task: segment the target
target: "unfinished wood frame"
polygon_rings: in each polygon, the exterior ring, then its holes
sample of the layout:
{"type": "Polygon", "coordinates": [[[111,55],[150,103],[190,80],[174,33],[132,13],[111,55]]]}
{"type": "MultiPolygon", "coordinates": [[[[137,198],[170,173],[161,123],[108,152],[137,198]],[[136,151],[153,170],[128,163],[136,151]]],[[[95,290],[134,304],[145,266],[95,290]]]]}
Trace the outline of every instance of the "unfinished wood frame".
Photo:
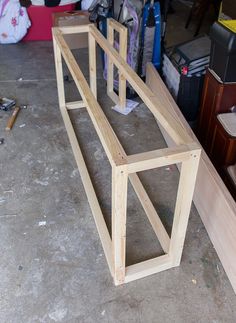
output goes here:
{"type": "MultiPolygon", "coordinates": [[[[125,109],[126,103],[126,79],[119,69],[119,97],[114,91],[114,64],[109,55],[107,55],[107,94],[121,109],[125,109]]],[[[107,25],[107,38],[110,44],[114,47],[114,31],[119,34],[119,51],[120,57],[126,61],[127,57],[127,29],[116,21],[112,19],[109,19],[107,25]]]]}
{"type": "MultiPolygon", "coordinates": [[[[125,61],[125,53],[126,47],[124,43],[120,48],[120,53],[110,44],[114,29],[124,34],[120,39],[121,43],[126,37],[123,27],[112,20],[108,21],[108,33],[110,41],[106,40],[98,30],[92,25],[85,26],[53,28],[53,38],[59,101],[60,109],[88,199],[97,227],[107,261],[115,284],[117,285],[132,281],[179,265],[181,258],[199,161],[201,151],[199,147],[184,130],[145,84],[125,61]],[[119,141],[96,99],[97,88],[96,81],[96,43],[102,48],[108,57],[110,66],[115,65],[119,71],[121,78],[120,83],[123,90],[119,93],[124,96],[124,83],[128,81],[176,144],[174,148],[166,148],[133,155],[127,155],[119,141]],[[93,186],[67,110],[85,107],[91,119],[112,167],[112,232],[110,236],[93,186]],[[128,179],[129,179],[142,205],[162,247],[164,255],[134,265],[126,266],[125,254],[126,246],[126,221],[127,189],[128,179]],[[181,170],[171,237],[167,233],[153,205],[138,176],[138,172],[177,163],[181,165],[181,170]],[[88,31],[89,43],[89,57],[90,87],[87,82],[64,39],[63,34],[84,32],[88,31]],[[82,97],[82,101],[66,103],[64,90],[62,64],[62,56],[82,97]]],[[[112,76],[110,77],[108,87],[111,91],[112,76]]],[[[119,98],[119,102],[124,102],[125,97],[119,98]]],[[[115,104],[118,98],[113,98],[115,104]]]]}

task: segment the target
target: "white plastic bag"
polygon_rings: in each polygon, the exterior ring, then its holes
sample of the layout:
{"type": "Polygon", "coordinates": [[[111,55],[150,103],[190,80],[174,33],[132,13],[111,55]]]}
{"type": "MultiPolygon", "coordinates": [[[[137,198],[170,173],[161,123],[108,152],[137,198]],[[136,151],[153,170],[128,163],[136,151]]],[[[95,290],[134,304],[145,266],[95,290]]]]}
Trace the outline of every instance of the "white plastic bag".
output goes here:
{"type": "Polygon", "coordinates": [[[26,35],[27,31],[31,24],[28,16],[26,8],[21,7],[18,0],[0,0],[0,43],[3,44],[17,43],[26,35]]]}

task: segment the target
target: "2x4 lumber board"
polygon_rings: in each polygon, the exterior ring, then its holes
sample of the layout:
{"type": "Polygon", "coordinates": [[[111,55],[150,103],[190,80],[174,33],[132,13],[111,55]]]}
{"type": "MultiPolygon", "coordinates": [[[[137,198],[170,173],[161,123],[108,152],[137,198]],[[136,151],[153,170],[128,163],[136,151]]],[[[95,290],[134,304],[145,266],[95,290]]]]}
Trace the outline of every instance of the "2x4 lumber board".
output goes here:
{"type": "Polygon", "coordinates": [[[184,144],[192,142],[191,138],[170,113],[166,107],[162,105],[158,99],[128,64],[121,58],[119,54],[110,44],[97,29],[96,27],[90,25],[90,32],[96,40],[99,45],[105,52],[131,85],[149,109],[162,125],[167,132],[176,143],[177,144],[184,144]]]}
{"type": "Polygon", "coordinates": [[[124,283],[125,275],[125,268],[126,246],[126,223],[127,201],[127,197],[128,175],[125,167],[119,167],[113,167],[112,170],[112,246],[114,265],[114,281],[115,285],[119,285],[124,283]]]}
{"type": "Polygon", "coordinates": [[[111,18],[109,18],[108,21],[108,26],[112,26],[110,27],[119,33],[124,32],[122,33],[127,33],[127,28],[121,24],[116,21],[115,19],[111,18]]]}
{"type": "Polygon", "coordinates": [[[72,76],[84,102],[87,108],[87,110],[91,119],[102,144],[109,160],[112,165],[123,165],[126,161],[126,155],[123,148],[108,121],[105,115],[93,94],[90,89],[88,84],[73,55],[72,54],[63,37],[63,36],[58,29],[54,28],[53,31],[54,37],[60,49],[62,55],[72,76]]]}
{"type": "MultiPolygon", "coordinates": [[[[107,94],[110,96],[109,94],[112,93],[110,94],[114,93],[114,89],[113,91],[114,85],[114,65],[112,61],[109,56],[108,54],[107,56],[107,94]]],[[[114,42],[114,29],[109,26],[109,19],[108,21],[107,38],[109,43],[113,48],[114,42]]]]}
{"type": "Polygon", "coordinates": [[[91,36],[90,32],[88,35],[89,49],[89,66],[90,84],[90,88],[96,99],[97,99],[97,79],[96,60],[96,44],[95,39],[91,36]]]}
{"type": "MultiPolygon", "coordinates": [[[[193,197],[194,203],[203,222],[212,243],[217,253],[235,292],[236,293],[236,214],[236,204],[234,200],[203,149],[202,150],[197,178],[195,188],[195,192],[193,197]]],[[[146,80],[147,84],[153,92],[157,94],[158,97],[162,96],[162,99],[166,101],[166,105],[171,113],[194,141],[198,142],[198,141],[163,82],[152,64],[147,64],[147,76],[146,80]]],[[[167,144],[170,147],[174,146],[174,142],[164,129],[160,128],[167,144]]]]}
{"type": "Polygon", "coordinates": [[[108,265],[112,276],[113,276],[112,248],[112,244],[109,232],[108,231],[107,226],[105,221],[94,189],[91,181],[90,176],[88,171],[80,148],[69,117],[67,111],[63,110],[62,115],[67,132],[79,171],[81,178],[88,200],[94,219],[103,248],[108,265]]]}
{"type": "Polygon", "coordinates": [[[85,25],[71,26],[69,26],[53,27],[52,30],[55,29],[59,30],[63,33],[61,34],[73,34],[84,33],[88,33],[89,31],[89,24],[85,25]]]}
{"type": "Polygon", "coordinates": [[[128,168],[128,172],[133,173],[152,169],[169,165],[174,164],[180,163],[189,159],[193,155],[199,151],[199,145],[194,143],[187,145],[182,145],[174,147],[161,149],[132,155],[127,156],[128,168]]]}
{"type": "Polygon", "coordinates": [[[158,257],[132,265],[126,267],[125,283],[126,283],[155,274],[162,271],[169,269],[173,267],[170,257],[167,255],[163,255],[158,257]]]}
{"type": "Polygon", "coordinates": [[[172,229],[169,254],[172,259],[173,265],[179,266],[181,259],[188,222],[192,201],[195,184],[198,168],[200,156],[200,149],[197,153],[196,151],[193,156],[189,160],[182,162],[178,189],[172,229]]]}
{"type": "Polygon", "coordinates": [[[76,136],[68,113],[64,104],[65,100],[64,97],[64,93],[63,74],[62,67],[61,54],[59,49],[54,38],[54,43],[56,71],[57,81],[58,85],[59,103],[60,109],[62,116],[67,132],[69,139],[74,155],[80,174],[81,178],[88,200],[97,228],[102,244],[103,248],[108,264],[111,273],[113,276],[112,255],[112,245],[111,240],[104,218],[94,189],[81,150],[76,136]]]}
{"type": "MultiPolygon", "coordinates": [[[[112,28],[116,30],[119,34],[119,53],[122,58],[126,61],[127,59],[127,28],[126,28],[119,23],[113,19],[109,19],[108,22],[108,28],[112,28]]],[[[119,70],[119,106],[123,109],[125,109],[126,105],[126,80],[122,73],[119,70]]]]}
{"type": "Polygon", "coordinates": [[[83,108],[86,108],[86,106],[83,101],[75,101],[73,102],[67,102],[66,105],[67,110],[71,110],[83,108]]]}
{"type": "Polygon", "coordinates": [[[62,64],[62,58],[60,50],[55,38],[54,36],[53,39],[54,56],[56,73],[57,84],[57,88],[59,105],[60,109],[66,109],[65,93],[64,84],[64,80],[62,64]]]}
{"type": "Polygon", "coordinates": [[[159,241],[164,252],[167,253],[169,252],[170,243],[170,239],[168,233],[167,233],[165,228],[150,199],[139,178],[137,174],[133,173],[134,174],[129,174],[129,179],[133,187],[148,218],[157,237],[159,241]]]}

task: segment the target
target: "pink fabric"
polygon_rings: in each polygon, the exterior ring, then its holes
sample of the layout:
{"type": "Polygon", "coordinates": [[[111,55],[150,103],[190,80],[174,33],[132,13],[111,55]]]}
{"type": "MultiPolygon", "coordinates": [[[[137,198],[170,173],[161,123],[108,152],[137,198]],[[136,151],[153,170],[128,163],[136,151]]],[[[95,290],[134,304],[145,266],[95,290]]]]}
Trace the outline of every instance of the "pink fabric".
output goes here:
{"type": "Polygon", "coordinates": [[[52,13],[57,12],[61,12],[74,10],[75,8],[75,4],[68,4],[70,5],[58,6],[54,7],[36,6],[30,6],[27,10],[29,17],[31,21],[31,26],[28,31],[27,35],[25,36],[23,40],[25,41],[38,40],[52,40],[52,34],[51,30],[52,26],[52,13]]]}

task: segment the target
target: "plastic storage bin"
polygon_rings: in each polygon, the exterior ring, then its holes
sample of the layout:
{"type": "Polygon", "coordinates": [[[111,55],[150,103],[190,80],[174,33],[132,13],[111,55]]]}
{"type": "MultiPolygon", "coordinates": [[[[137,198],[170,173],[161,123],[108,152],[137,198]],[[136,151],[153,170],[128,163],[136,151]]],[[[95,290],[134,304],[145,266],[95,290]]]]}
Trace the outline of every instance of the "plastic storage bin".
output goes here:
{"type": "Polygon", "coordinates": [[[200,101],[206,69],[209,65],[211,43],[209,37],[204,36],[178,45],[168,50],[166,54],[164,54],[163,66],[162,70],[165,81],[170,91],[177,102],[178,105],[184,116],[189,123],[196,121],[199,109],[200,101]]]}

